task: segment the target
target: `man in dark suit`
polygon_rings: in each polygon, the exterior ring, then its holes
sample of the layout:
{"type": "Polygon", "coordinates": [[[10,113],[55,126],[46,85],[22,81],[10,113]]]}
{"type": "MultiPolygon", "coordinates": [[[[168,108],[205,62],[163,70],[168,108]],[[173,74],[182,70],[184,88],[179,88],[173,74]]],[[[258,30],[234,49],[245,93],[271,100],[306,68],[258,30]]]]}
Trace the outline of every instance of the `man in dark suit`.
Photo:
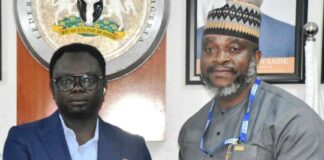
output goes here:
{"type": "Polygon", "coordinates": [[[117,127],[103,121],[98,114],[103,102],[106,89],[106,84],[105,71],[106,63],[100,52],[94,47],[82,44],[71,44],[60,48],[54,54],[49,65],[49,70],[51,81],[51,87],[54,99],[58,107],[57,111],[47,118],[34,122],[12,127],[9,132],[4,149],[3,160],[109,160],[151,160],[149,152],[142,137],[129,134],[117,127]]]}

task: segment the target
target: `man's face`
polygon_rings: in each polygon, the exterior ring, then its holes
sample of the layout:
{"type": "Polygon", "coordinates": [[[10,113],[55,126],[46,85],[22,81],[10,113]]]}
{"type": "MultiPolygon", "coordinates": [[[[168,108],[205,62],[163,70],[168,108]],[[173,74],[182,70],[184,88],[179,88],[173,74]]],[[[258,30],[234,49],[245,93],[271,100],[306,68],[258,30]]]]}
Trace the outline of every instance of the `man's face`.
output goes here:
{"type": "MultiPolygon", "coordinates": [[[[67,117],[75,119],[90,118],[98,115],[99,110],[103,102],[104,96],[103,90],[105,86],[103,78],[99,78],[96,87],[89,89],[85,89],[81,84],[80,77],[77,76],[88,75],[96,77],[104,76],[100,68],[98,61],[88,53],[84,52],[77,52],[75,53],[65,53],[56,63],[53,70],[53,79],[57,80],[56,82],[52,82],[52,87],[55,101],[61,114],[67,117]],[[68,76],[76,76],[75,81],[74,87],[72,89],[65,91],[59,88],[58,81],[61,78],[68,76]]],[[[67,81],[62,81],[61,85],[67,84],[67,81]]]]}
{"type": "Polygon", "coordinates": [[[240,89],[250,83],[256,73],[255,68],[260,55],[254,53],[256,46],[255,44],[247,40],[229,36],[212,34],[204,35],[203,42],[203,53],[201,61],[201,68],[202,78],[204,82],[206,82],[209,87],[211,87],[222,93],[216,93],[216,95],[226,97],[235,94],[240,89]]]}

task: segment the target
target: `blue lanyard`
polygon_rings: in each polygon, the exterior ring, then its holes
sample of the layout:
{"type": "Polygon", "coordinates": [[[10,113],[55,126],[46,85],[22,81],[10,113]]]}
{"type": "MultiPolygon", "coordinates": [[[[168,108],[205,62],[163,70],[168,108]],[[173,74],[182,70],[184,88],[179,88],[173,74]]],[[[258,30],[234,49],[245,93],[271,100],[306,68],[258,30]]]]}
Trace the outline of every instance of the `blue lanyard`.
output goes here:
{"type": "Polygon", "coordinates": [[[215,151],[229,144],[244,143],[247,141],[247,134],[250,116],[250,111],[253,104],[255,100],[256,93],[260,85],[261,81],[259,78],[256,78],[256,79],[252,88],[250,92],[248,106],[244,114],[242,122],[240,136],[237,138],[231,138],[226,140],[222,143],[221,144],[214,147],[210,150],[204,148],[205,144],[204,145],[205,139],[205,137],[209,128],[213,116],[213,112],[215,107],[215,99],[214,99],[212,104],[208,113],[208,117],[203,135],[200,142],[200,150],[207,155],[212,156],[215,151]]]}

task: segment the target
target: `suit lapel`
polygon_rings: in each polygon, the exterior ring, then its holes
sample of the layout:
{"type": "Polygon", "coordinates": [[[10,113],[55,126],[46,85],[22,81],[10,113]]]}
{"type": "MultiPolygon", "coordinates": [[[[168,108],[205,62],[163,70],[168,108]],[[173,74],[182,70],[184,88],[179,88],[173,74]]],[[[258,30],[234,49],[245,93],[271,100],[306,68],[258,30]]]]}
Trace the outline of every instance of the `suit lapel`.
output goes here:
{"type": "Polygon", "coordinates": [[[98,160],[104,160],[111,159],[113,160],[118,159],[122,159],[121,154],[122,156],[122,146],[123,142],[122,141],[117,139],[117,136],[115,128],[113,128],[110,124],[106,123],[101,119],[99,121],[99,133],[98,152],[98,160]]]}
{"type": "MultiPolygon", "coordinates": [[[[43,124],[42,127],[38,128],[38,132],[41,139],[49,155],[51,160],[72,160],[68,148],[64,135],[63,128],[59,119],[59,114],[56,110],[43,124]]],[[[105,122],[101,119],[99,119],[99,130],[98,153],[98,160],[117,159],[122,159],[123,151],[123,146],[122,148],[123,141],[122,139],[118,139],[117,135],[116,130],[113,126],[105,122]]]]}
{"type": "Polygon", "coordinates": [[[47,150],[51,160],[71,160],[71,157],[66,143],[62,126],[60,121],[58,112],[57,111],[49,117],[44,123],[42,127],[38,129],[38,132],[46,149],[47,150]]]}

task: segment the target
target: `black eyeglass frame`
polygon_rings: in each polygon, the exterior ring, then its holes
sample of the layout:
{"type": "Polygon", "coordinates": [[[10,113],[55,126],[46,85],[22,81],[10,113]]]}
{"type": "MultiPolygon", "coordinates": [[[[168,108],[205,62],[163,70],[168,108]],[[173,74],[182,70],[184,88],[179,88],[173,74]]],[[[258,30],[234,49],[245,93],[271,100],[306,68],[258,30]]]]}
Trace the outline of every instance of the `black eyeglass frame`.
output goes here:
{"type": "Polygon", "coordinates": [[[79,80],[79,82],[78,82],[81,88],[83,88],[85,90],[91,90],[95,89],[98,85],[99,80],[104,78],[104,77],[102,74],[101,76],[86,74],[82,74],[84,75],[71,75],[63,76],[56,78],[51,79],[52,82],[56,84],[60,91],[65,92],[67,92],[73,89],[73,87],[74,89],[77,82],[76,81],[77,77],[79,80]],[[62,89],[62,85],[61,87],[59,84],[60,79],[65,78],[67,77],[72,77],[74,81],[73,80],[73,84],[71,88],[69,89],[62,89]],[[82,82],[81,78],[85,78],[88,77],[94,77],[96,79],[96,83],[94,87],[92,88],[85,88],[83,83],[82,82]]]}

